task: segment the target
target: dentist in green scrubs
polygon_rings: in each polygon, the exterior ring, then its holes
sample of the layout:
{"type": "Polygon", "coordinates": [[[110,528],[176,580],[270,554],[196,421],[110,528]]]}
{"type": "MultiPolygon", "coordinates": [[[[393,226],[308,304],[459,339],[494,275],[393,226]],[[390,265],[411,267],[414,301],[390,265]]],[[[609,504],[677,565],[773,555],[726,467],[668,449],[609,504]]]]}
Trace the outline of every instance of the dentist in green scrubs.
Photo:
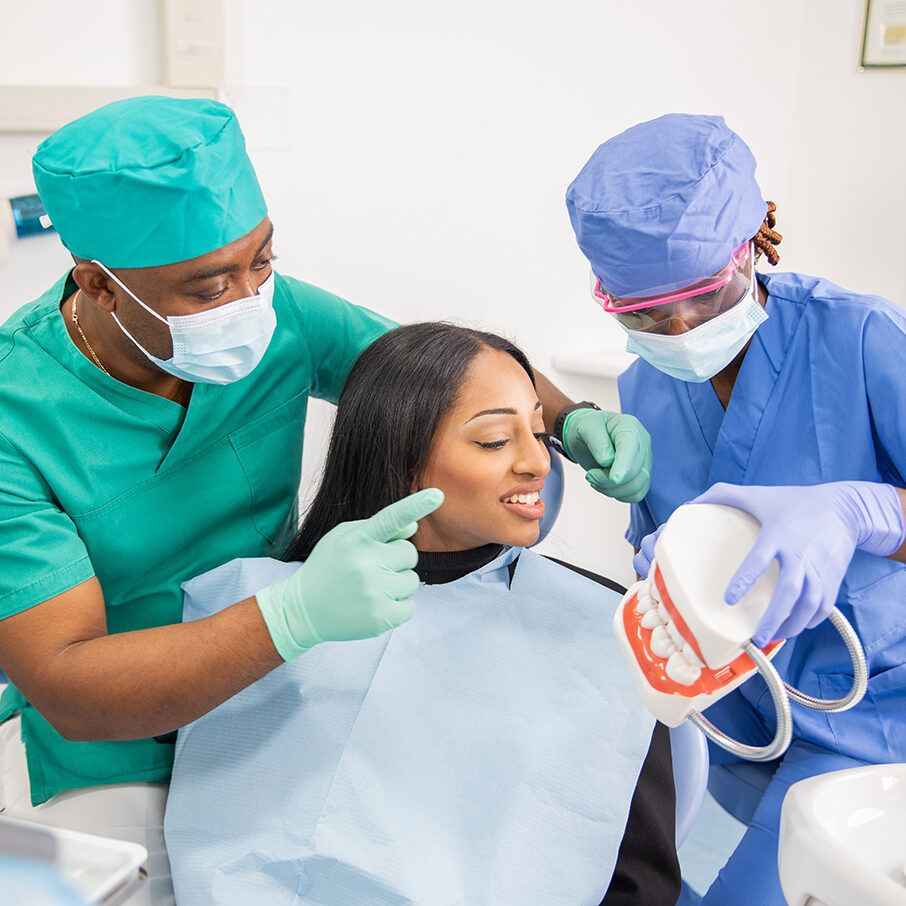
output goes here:
{"type": "MultiPolygon", "coordinates": [[[[152,902],[172,901],[160,828],[175,731],[317,643],[375,636],[411,617],[417,553],[406,539],[443,498],[439,491],[425,489],[362,522],[342,525],[323,539],[297,574],[204,620],[181,624],[181,582],[236,557],[280,556],[295,530],[304,423],[309,396],[335,401],[359,352],[394,323],[272,269],[273,228],[234,114],[214,101],[147,97],[115,102],[67,125],[41,144],[33,160],[36,185],[55,228],[75,261],[72,269],[0,328],[0,666],[11,680],[0,702],[0,761],[7,776],[23,760],[22,778],[2,777],[6,813],[141,841],[151,850],[152,902]]],[[[621,499],[635,499],[647,489],[651,453],[647,435],[635,419],[572,404],[542,378],[541,389],[549,423],[598,489],[621,499]]]]}

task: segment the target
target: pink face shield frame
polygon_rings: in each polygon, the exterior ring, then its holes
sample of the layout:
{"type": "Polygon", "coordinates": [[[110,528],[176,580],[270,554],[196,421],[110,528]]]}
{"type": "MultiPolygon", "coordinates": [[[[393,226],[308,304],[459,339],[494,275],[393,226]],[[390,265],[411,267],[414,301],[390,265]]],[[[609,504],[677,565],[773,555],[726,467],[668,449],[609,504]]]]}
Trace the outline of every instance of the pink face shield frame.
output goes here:
{"type": "Polygon", "coordinates": [[[613,304],[616,297],[606,292],[601,285],[600,280],[596,278],[592,294],[606,312],[617,314],[668,304],[712,292],[728,284],[733,278],[734,273],[744,265],[751,252],[751,242],[748,240],[732,251],[731,260],[721,271],[690,286],[673,293],[632,298],[619,299],[619,304],[613,304]]]}

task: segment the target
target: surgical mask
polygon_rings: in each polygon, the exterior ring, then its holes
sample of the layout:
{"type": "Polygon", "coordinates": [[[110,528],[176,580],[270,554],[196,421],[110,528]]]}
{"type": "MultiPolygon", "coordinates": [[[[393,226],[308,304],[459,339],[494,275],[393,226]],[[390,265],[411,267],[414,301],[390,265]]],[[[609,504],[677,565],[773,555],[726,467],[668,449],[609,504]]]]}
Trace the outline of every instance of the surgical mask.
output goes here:
{"type": "Polygon", "coordinates": [[[701,383],[714,377],[733,360],[768,316],[755,297],[755,278],[753,269],[751,290],[733,307],[703,324],[679,335],[655,334],[623,328],[627,335],[626,351],[639,355],[659,370],[684,382],[701,383]]]}
{"type": "Polygon", "coordinates": [[[258,287],[258,294],[230,302],[195,314],[163,317],[146,305],[100,262],[94,261],[133,299],[153,316],[167,325],[171,336],[173,352],[171,359],[161,360],[148,352],[121,323],[114,312],[113,316],[121,330],[148,359],[163,371],[188,382],[223,385],[235,382],[248,375],[261,361],[272,337],[276,324],[273,300],[275,278],[273,273],[258,287]]]}

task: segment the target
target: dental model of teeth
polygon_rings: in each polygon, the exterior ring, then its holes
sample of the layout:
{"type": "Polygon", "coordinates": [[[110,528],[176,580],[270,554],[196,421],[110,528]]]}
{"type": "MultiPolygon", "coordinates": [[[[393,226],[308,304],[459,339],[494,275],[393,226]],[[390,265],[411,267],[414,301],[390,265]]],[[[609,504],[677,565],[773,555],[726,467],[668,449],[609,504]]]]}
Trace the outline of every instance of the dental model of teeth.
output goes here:
{"type": "Polygon", "coordinates": [[[528,494],[519,494],[513,495],[504,499],[505,503],[532,505],[536,504],[540,498],[540,492],[533,492],[528,494]]]}
{"type": "Polygon", "coordinates": [[[635,609],[642,616],[641,626],[652,631],[650,646],[653,653],[666,660],[665,669],[667,676],[675,682],[685,685],[692,685],[700,678],[702,669],[705,665],[697,655],[688,641],[683,637],[665,606],[660,600],[656,583],[648,580],[639,584],[635,609]]]}
{"type": "MultiPolygon", "coordinates": [[[[751,515],[729,507],[701,504],[678,507],[659,535],[647,577],[629,588],[614,617],[614,630],[647,708],[667,726],[676,726],[692,712],[703,710],[741,684],[756,671],[755,665],[742,648],[752,637],[776,585],[780,567],[775,562],[736,606],[726,604],[723,595],[734,573],[758,537],[759,525],[751,515]]],[[[770,659],[780,647],[782,640],[761,649],[770,659]]]]}

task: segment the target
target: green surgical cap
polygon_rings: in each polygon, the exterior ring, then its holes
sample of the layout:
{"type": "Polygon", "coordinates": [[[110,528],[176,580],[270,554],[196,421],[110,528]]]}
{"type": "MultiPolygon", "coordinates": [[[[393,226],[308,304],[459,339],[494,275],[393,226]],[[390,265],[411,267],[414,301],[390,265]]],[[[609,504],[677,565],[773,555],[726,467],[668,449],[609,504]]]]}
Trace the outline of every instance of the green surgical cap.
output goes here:
{"type": "Polygon", "coordinates": [[[78,258],[99,260],[110,268],[154,267],[191,259],[222,247],[251,232],[266,216],[267,208],[233,110],[222,104],[208,99],[178,99],[150,96],[112,102],[66,125],[42,142],[32,160],[36,186],[52,223],[67,249],[78,258]]]}

